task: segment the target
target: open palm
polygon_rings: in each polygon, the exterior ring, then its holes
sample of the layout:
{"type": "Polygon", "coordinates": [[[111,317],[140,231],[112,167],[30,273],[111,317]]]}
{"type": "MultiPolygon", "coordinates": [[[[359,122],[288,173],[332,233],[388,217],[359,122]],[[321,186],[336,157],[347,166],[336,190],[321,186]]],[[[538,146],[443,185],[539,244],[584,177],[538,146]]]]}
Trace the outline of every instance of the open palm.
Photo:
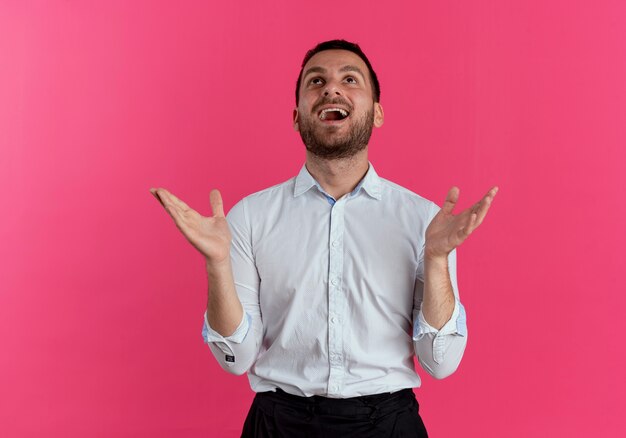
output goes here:
{"type": "Polygon", "coordinates": [[[173,219],[176,225],[190,243],[205,256],[208,262],[218,264],[228,260],[230,252],[231,234],[224,213],[221,195],[218,190],[212,190],[210,194],[210,200],[213,216],[207,217],[201,215],[171,193],[162,188],[149,190],[159,200],[167,212],[173,219]]]}
{"type": "Polygon", "coordinates": [[[499,188],[494,187],[479,201],[469,208],[454,216],[452,212],[459,198],[459,189],[456,187],[452,187],[449,192],[442,208],[432,220],[426,231],[426,238],[425,255],[435,257],[446,256],[459,245],[482,223],[499,188]]]}

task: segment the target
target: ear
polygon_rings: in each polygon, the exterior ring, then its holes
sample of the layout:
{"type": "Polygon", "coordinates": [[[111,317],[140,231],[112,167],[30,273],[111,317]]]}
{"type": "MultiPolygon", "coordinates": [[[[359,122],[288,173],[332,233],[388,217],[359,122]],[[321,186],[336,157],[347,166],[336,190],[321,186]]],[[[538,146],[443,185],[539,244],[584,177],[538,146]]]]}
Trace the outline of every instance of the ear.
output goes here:
{"type": "Polygon", "coordinates": [[[295,131],[299,131],[298,115],[298,111],[296,107],[293,111],[293,126],[295,131]]]}
{"type": "Polygon", "coordinates": [[[379,102],[375,102],[374,105],[374,126],[378,128],[382,126],[384,121],[384,112],[382,107],[379,102]]]}

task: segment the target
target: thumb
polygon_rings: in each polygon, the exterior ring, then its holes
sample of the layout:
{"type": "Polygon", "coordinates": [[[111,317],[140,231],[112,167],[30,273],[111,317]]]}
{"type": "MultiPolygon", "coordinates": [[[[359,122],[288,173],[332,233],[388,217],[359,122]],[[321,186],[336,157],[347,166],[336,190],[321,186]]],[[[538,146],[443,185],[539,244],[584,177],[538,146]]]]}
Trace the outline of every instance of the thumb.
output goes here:
{"type": "Polygon", "coordinates": [[[210,203],[212,208],[213,216],[216,217],[224,217],[223,203],[222,198],[220,193],[218,189],[213,189],[210,193],[210,203]]]}
{"type": "Polygon", "coordinates": [[[443,205],[442,209],[445,214],[451,214],[458,200],[460,191],[458,187],[453,186],[449,191],[443,205]]]}

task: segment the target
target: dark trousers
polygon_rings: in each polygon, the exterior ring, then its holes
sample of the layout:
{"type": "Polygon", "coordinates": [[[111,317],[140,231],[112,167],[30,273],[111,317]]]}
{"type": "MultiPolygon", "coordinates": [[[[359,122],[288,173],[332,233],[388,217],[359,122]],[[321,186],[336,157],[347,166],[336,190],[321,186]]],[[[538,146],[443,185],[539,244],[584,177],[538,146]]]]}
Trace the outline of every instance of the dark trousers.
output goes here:
{"type": "Polygon", "coordinates": [[[427,433],[419,413],[419,406],[412,389],[406,389],[393,393],[388,393],[342,399],[335,399],[319,396],[301,397],[288,394],[279,389],[275,392],[264,392],[256,394],[244,424],[241,438],[272,438],[283,437],[307,438],[320,437],[327,438],[344,437],[375,438],[394,437],[427,437],[427,433]]]}

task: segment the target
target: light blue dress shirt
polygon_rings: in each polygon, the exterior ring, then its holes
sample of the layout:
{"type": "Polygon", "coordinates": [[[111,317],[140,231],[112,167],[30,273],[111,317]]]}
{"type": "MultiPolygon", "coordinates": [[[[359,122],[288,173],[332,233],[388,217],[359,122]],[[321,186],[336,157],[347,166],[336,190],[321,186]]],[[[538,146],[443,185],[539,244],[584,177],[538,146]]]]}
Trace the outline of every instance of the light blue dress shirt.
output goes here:
{"type": "Polygon", "coordinates": [[[421,310],[424,271],[423,254],[426,228],[439,209],[437,205],[402,187],[378,176],[370,162],[366,175],[352,192],[336,200],[327,194],[303,166],[297,177],[246,197],[234,206],[226,217],[232,234],[231,259],[237,293],[244,309],[242,321],[232,336],[224,337],[210,328],[205,313],[202,336],[225,371],[238,374],[247,372],[252,389],[257,392],[274,390],[278,387],[289,393],[302,396],[320,395],[333,398],[342,398],[396,391],[404,388],[419,387],[421,383],[414,366],[414,354],[425,371],[437,378],[444,378],[457,369],[467,342],[465,311],[459,300],[456,273],[456,255],[454,250],[447,260],[455,299],[454,311],[449,321],[438,331],[427,323],[421,310]]]}

